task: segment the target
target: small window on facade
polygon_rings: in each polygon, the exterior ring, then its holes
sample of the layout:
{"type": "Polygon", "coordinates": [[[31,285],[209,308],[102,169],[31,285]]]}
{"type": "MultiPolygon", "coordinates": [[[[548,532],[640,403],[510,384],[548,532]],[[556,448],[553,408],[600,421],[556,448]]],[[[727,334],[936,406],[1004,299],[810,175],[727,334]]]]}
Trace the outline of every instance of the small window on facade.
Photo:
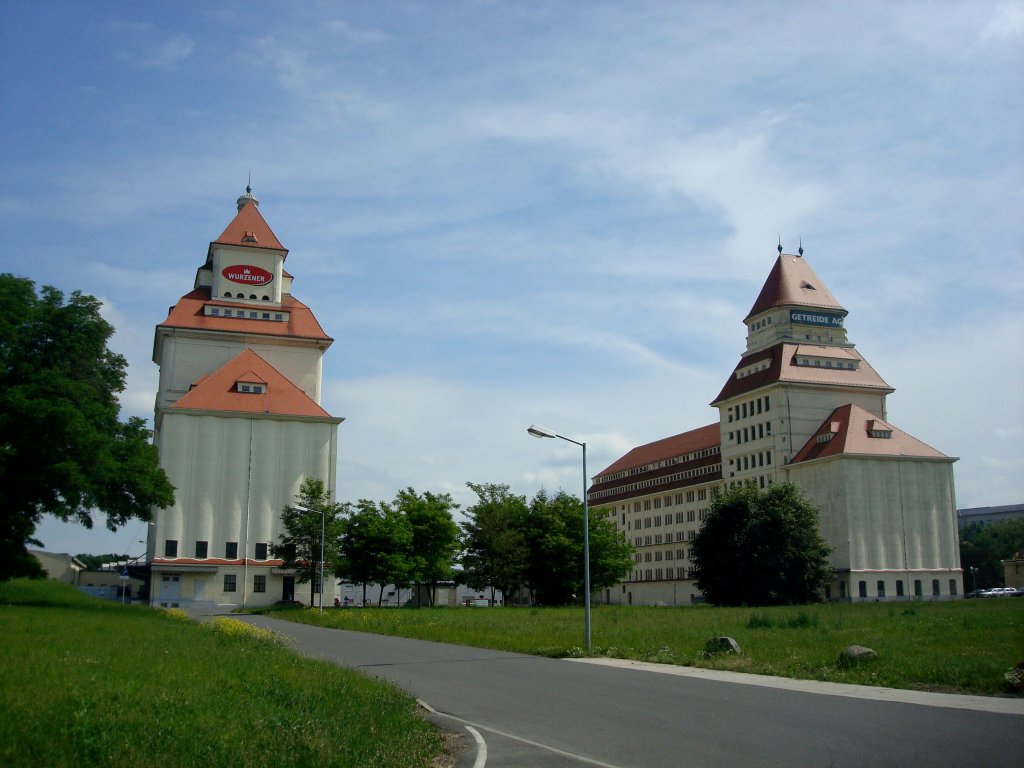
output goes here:
{"type": "Polygon", "coordinates": [[[220,315],[219,314],[219,309],[215,307],[210,309],[210,314],[214,316],[220,315]]]}
{"type": "Polygon", "coordinates": [[[270,314],[269,312],[265,312],[263,313],[262,314],[262,319],[267,320],[271,319],[270,318],[270,314]]]}
{"type": "Polygon", "coordinates": [[[253,584],[253,593],[266,593],[266,575],[254,575],[253,584]]]}
{"type": "Polygon", "coordinates": [[[937,579],[932,579],[932,596],[940,596],[940,581],[937,579]]]}
{"type": "Polygon", "coordinates": [[[877,593],[878,597],[885,597],[885,584],[884,580],[877,580],[877,593]]]}
{"type": "Polygon", "coordinates": [[[256,300],[257,298],[257,296],[255,294],[251,294],[249,297],[250,300],[256,300]]]}
{"type": "Polygon", "coordinates": [[[255,543],[255,558],[258,560],[264,560],[268,559],[268,543],[255,543]]]}
{"type": "Polygon", "coordinates": [[[867,588],[866,581],[862,580],[858,582],[859,597],[866,598],[867,596],[867,588]]]}
{"type": "Polygon", "coordinates": [[[225,549],[225,559],[237,559],[238,555],[238,542],[226,542],[225,549]]]}
{"type": "Polygon", "coordinates": [[[922,597],[923,593],[921,580],[917,579],[918,580],[914,580],[914,595],[917,597],[922,597]]]}
{"type": "Polygon", "coordinates": [[[224,297],[226,298],[230,298],[232,297],[232,293],[227,291],[226,290],[223,294],[224,297]]]}
{"type": "Polygon", "coordinates": [[[195,554],[195,558],[206,558],[208,555],[208,541],[196,541],[195,554]]]}
{"type": "Polygon", "coordinates": [[[282,321],[284,317],[282,313],[275,313],[274,318],[277,321],[282,321]]]}
{"type": "Polygon", "coordinates": [[[250,385],[246,384],[240,384],[239,386],[239,390],[244,393],[246,393],[250,392],[250,385]]]}
{"type": "Polygon", "coordinates": [[[224,574],[224,582],[223,591],[226,593],[232,592],[232,593],[236,591],[236,575],[232,574],[224,574]]]}
{"type": "Polygon", "coordinates": [[[896,594],[900,597],[904,596],[904,585],[902,580],[897,580],[896,585],[896,594]]]}
{"type": "Polygon", "coordinates": [[[172,558],[177,557],[178,544],[177,540],[165,540],[165,557],[169,557],[172,558]]]}
{"type": "Polygon", "coordinates": [[[252,319],[257,319],[258,315],[258,313],[254,311],[250,311],[249,316],[252,319]]]}
{"type": "Polygon", "coordinates": [[[957,583],[955,579],[949,579],[949,593],[952,597],[958,594],[957,589],[957,583]]]}

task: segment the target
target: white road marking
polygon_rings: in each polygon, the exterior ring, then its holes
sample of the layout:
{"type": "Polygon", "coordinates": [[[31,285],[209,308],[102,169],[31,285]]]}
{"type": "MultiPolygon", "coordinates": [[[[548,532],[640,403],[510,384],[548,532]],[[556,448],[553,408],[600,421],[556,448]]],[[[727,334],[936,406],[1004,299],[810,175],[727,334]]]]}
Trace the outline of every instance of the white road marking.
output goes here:
{"type": "Polygon", "coordinates": [[[469,725],[465,725],[466,730],[472,734],[477,743],[477,753],[473,768],[485,768],[487,757],[487,746],[485,741],[478,731],[469,725]]]}

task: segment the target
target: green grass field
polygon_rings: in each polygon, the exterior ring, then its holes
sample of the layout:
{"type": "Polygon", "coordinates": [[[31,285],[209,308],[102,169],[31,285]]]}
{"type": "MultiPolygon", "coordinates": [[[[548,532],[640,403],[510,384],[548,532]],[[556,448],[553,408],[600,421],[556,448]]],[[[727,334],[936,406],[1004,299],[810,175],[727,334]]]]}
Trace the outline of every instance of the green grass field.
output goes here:
{"type": "Polygon", "coordinates": [[[284,765],[429,767],[442,750],[437,730],[416,716],[415,702],[397,688],[346,669],[298,657],[277,636],[229,618],[201,625],[173,613],[92,599],[58,582],[17,580],[0,585],[0,766],[14,767],[163,766],[263,766],[277,768],[284,765]]]}
{"type": "MultiPolygon", "coordinates": [[[[595,606],[592,615],[592,655],[818,680],[922,690],[990,694],[1008,693],[1003,675],[1024,658],[1024,599],[997,599],[945,602],[838,604],[772,608],[724,608],[706,607],[662,608],[595,606]],[[837,662],[841,649],[855,643],[878,651],[879,660],[852,668],[841,668],[837,662]],[[739,656],[706,656],[703,652],[707,639],[722,635],[735,637],[744,652],[739,656]]],[[[582,608],[485,608],[387,609],[361,608],[324,610],[292,609],[271,613],[278,617],[337,628],[433,640],[556,657],[584,656],[582,608]]]]}

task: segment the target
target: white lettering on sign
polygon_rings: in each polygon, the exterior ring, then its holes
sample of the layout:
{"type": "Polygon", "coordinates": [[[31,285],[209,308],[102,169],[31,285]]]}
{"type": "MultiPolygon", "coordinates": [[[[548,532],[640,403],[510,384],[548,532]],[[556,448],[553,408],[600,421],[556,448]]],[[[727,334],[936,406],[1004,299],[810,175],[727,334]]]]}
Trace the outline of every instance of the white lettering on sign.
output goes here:
{"type": "Polygon", "coordinates": [[[223,277],[234,282],[261,286],[270,283],[273,279],[272,273],[259,267],[244,264],[225,267],[222,271],[223,277]]]}

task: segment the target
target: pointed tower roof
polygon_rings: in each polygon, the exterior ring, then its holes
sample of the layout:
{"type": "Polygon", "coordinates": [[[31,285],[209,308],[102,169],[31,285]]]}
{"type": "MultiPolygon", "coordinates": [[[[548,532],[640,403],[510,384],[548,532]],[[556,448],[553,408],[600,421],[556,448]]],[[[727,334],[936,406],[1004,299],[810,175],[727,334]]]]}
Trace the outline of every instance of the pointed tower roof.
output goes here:
{"type": "Polygon", "coordinates": [[[219,237],[210,243],[211,256],[214,245],[228,245],[252,248],[260,248],[281,251],[286,255],[288,251],[280,242],[258,210],[259,201],[251,194],[251,187],[246,187],[246,194],[237,199],[238,211],[236,215],[219,237]]]}
{"type": "Polygon", "coordinates": [[[846,310],[839,303],[801,255],[785,254],[781,252],[755,302],[744,321],[769,309],[782,306],[795,306],[831,309],[841,311],[845,316],[846,310]]]}
{"type": "Polygon", "coordinates": [[[183,409],[307,417],[319,419],[331,419],[331,415],[309,397],[268,362],[251,349],[247,348],[234,358],[212,374],[205,375],[196,381],[190,390],[173,404],[172,409],[183,409]],[[239,382],[248,384],[255,382],[263,384],[262,392],[243,391],[239,382]]]}

